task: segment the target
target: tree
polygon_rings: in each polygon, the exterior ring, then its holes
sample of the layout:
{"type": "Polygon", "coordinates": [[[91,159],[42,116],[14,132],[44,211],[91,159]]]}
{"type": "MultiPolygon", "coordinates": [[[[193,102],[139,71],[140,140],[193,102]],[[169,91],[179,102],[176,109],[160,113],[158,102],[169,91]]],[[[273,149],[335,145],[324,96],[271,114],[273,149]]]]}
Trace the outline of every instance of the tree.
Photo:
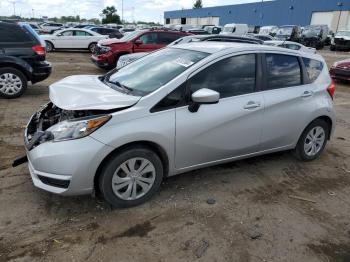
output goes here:
{"type": "Polygon", "coordinates": [[[196,1],[193,6],[193,9],[203,8],[202,0],[196,0],[196,1]]]}
{"type": "Polygon", "coordinates": [[[113,6],[107,6],[106,8],[102,10],[102,14],[106,15],[104,16],[106,17],[102,19],[102,23],[105,24],[113,23],[120,24],[121,24],[120,16],[117,13],[117,9],[113,6]]]}

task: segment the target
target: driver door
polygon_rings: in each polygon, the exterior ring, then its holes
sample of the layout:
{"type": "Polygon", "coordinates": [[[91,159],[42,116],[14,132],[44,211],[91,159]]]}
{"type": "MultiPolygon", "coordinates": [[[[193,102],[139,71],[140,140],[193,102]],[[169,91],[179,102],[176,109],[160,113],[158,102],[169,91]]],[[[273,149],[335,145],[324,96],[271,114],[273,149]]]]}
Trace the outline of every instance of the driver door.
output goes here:
{"type": "Polygon", "coordinates": [[[72,46],[72,42],[74,39],[74,31],[72,30],[68,30],[56,35],[55,39],[53,39],[53,43],[56,48],[72,48],[75,46],[72,46]]]}
{"type": "Polygon", "coordinates": [[[225,58],[216,62],[207,67],[198,73],[190,77],[188,84],[189,93],[193,93],[202,88],[207,88],[219,92],[220,96],[219,104],[200,105],[199,110],[193,113],[189,111],[188,106],[180,107],[176,109],[176,149],[175,164],[177,169],[182,169],[217,161],[230,159],[236,157],[251,154],[259,151],[262,129],[264,103],[262,95],[259,91],[259,84],[258,77],[261,71],[257,64],[258,59],[258,54],[244,54],[225,58]]]}

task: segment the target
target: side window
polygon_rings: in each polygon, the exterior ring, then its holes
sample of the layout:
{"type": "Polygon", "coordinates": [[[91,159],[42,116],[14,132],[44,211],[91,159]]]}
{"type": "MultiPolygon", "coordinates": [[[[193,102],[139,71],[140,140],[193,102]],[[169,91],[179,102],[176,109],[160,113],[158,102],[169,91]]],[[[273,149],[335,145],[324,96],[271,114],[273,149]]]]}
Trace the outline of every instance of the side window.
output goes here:
{"type": "Polygon", "coordinates": [[[17,26],[11,26],[13,25],[9,26],[0,26],[0,42],[27,42],[32,41],[32,40],[29,35],[26,34],[24,30],[17,26]]]}
{"type": "Polygon", "coordinates": [[[180,86],[170,93],[153,107],[150,111],[152,112],[150,113],[162,111],[178,107],[179,106],[183,105],[185,100],[184,101],[186,86],[186,82],[180,86]]]}
{"type": "Polygon", "coordinates": [[[267,72],[267,85],[268,83],[267,89],[271,90],[276,89],[301,85],[302,83],[302,77],[301,70],[299,62],[298,57],[294,56],[278,54],[266,54],[267,72]]]}
{"type": "Polygon", "coordinates": [[[157,44],[157,33],[147,33],[143,35],[138,39],[144,44],[157,44]]]}
{"type": "Polygon", "coordinates": [[[76,36],[90,36],[92,35],[84,31],[75,31],[74,34],[76,36]]]}
{"type": "Polygon", "coordinates": [[[61,34],[64,36],[73,36],[73,31],[66,31],[61,34]]]}
{"type": "Polygon", "coordinates": [[[181,35],[173,33],[159,33],[159,39],[160,37],[159,42],[161,44],[165,44],[165,45],[169,44],[173,42],[183,36],[181,36],[181,35]]]}
{"type": "Polygon", "coordinates": [[[214,90],[220,93],[220,98],[236,96],[254,92],[256,84],[256,54],[248,54],[246,55],[241,55],[228,58],[222,60],[206,68],[191,78],[191,93],[192,93],[202,88],[206,88],[214,90]]]}
{"type": "Polygon", "coordinates": [[[323,63],[319,61],[312,59],[307,58],[303,58],[303,60],[308,76],[311,81],[312,82],[313,82],[318,78],[321,73],[323,69],[323,63]]]}

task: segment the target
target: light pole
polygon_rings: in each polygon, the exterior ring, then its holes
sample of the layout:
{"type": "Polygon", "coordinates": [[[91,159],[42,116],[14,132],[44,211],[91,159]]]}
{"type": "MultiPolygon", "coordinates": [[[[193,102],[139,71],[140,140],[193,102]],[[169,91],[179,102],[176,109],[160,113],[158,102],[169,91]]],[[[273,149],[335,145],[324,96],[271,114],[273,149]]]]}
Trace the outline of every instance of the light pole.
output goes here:
{"type": "Polygon", "coordinates": [[[13,4],[13,16],[16,16],[16,1],[8,1],[13,4]]]}

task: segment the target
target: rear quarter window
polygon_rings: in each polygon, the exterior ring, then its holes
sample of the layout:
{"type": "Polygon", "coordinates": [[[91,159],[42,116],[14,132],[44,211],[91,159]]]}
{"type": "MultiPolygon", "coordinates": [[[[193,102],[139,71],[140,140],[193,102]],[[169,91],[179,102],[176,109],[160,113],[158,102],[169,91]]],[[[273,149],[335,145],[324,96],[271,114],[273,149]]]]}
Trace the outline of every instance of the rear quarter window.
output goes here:
{"type": "Polygon", "coordinates": [[[321,73],[323,69],[323,63],[317,60],[306,58],[302,58],[307,72],[309,78],[311,82],[313,82],[318,78],[321,73]]]}
{"type": "Polygon", "coordinates": [[[21,27],[12,25],[3,25],[1,26],[0,27],[0,42],[10,43],[23,42],[29,42],[33,41],[31,36],[29,32],[26,31],[21,29],[21,27]]]}

